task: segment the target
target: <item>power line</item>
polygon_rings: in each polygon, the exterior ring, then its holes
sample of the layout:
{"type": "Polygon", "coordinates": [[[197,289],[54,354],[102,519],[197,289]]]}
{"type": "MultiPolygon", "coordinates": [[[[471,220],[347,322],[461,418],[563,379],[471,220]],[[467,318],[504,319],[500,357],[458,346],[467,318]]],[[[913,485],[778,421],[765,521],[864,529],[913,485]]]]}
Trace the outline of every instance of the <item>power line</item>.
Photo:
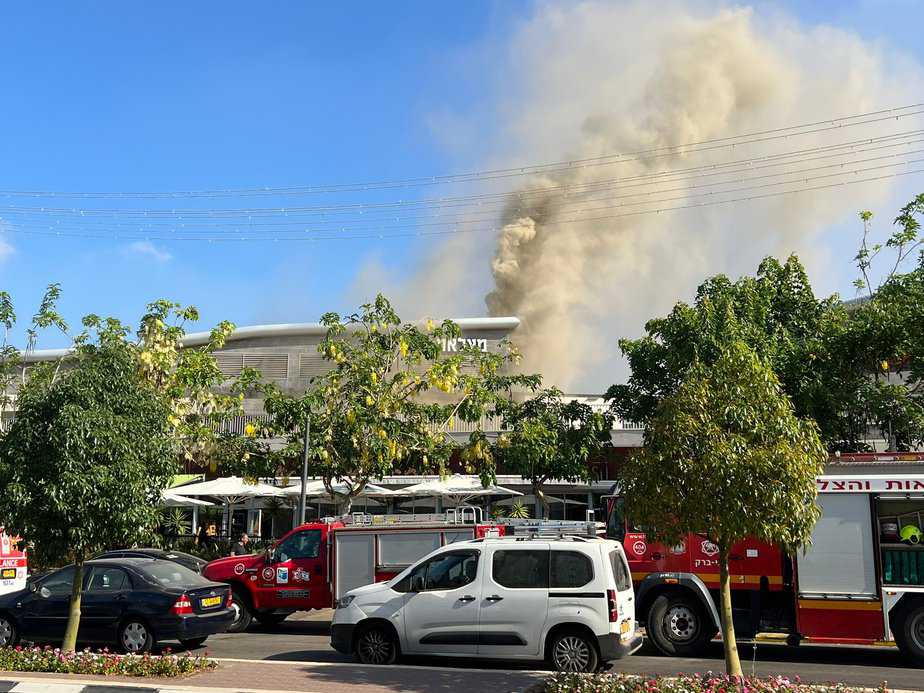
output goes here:
{"type": "MultiPolygon", "coordinates": [[[[279,207],[198,209],[105,208],[41,207],[10,205],[0,207],[0,212],[12,216],[20,215],[77,217],[82,220],[93,218],[140,220],[153,224],[165,220],[169,223],[178,223],[200,218],[225,220],[231,218],[247,219],[236,223],[266,223],[251,220],[267,217],[281,217],[294,220],[286,225],[297,224],[302,216],[324,216],[349,213],[360,214],[363,221],[376,220],[374,213],[383,213],[382,219],[399,221],[408,218],[394,217],[392,210],[429,211],[423,204],[432,202],[436,210],[475,207],[478,211],[499,206],[510,206],[513,199],[521,202],[536,194],[554,201],[582,195],[582,201],[595,199],[592,195],[615,189],[624,190],[705,178],[793,165],[918,144],[924,140],[916,136],[924,134],[924,128],[901,133],[769,154],[721,163],[715,163],[575,184],[567,184],[509,192],[447,198],[432,198],[420,201],[402,201],[383,203],[359,203],[310,207],[279,207]],[[819,154],[811,158],[805,154],[819,154]]],[[[313,222],[334,224],[349,223],[332,219],[313,222]]],[[[784,175],[791,172],[784,171],[774,175],[784,175]]],[[[435,216],[445,216],[439,211],[435,216]]]]}
{"type": "Polygon", "coordinates": [[[723,137],[625,152],[546,163],[433,176],[348,183],[291,186],[285,187],[263,187],[155,192],[115,192],[109,191],[91,192],[36,190],[0,190],[0,196],[13,197],[52,197],[115,199],[133,198],[162,199],[204,197],[303,195],[325,193],[364,192],[389,189],[496,180],[541,174],[549,174],[596,166],[603,166],[727,148],[877,123],[924,114],[923,102],[900,107],[723,137]]]}
{"type": "MultiPolygon", "coordinates": [[[[449,230],[388,233],[372,233],[348,235],[332,235],[324,236],[310,235],[281,237],[264,235],[250,236],[243,234],[229,234],[215,237],[171,235],[167,236],[119,234],[80,234],[61,231],[50,231],[34,230],[12,226],[4,230],[9,232],[40,236],[54,236],[60,238],[96,239],[105,240],[184,241],[193,241],[213,243],[228,242],[266,242],[382,239],[433,236],[441,236],[489,231],[497,232],[501,229],[495,225],[487,227],[459,227],[449,230]]],[[[572,224],[641,216],[682,210],[695,209],[744,202],[873,182],[924,173],[924,167],[911,170],[832,183],[721,200],[712,200],[696,203],[661,207],[649,210],[642,210],[578,219],[567,219],[543,224],[543,226],[560,227],[572,224]]]]}

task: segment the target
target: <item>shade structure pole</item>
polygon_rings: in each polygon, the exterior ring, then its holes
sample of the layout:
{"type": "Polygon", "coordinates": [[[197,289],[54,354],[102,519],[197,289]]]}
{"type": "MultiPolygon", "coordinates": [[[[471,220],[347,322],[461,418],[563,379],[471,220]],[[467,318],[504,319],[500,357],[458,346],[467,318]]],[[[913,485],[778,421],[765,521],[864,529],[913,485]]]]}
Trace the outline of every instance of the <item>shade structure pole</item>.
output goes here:
{"type": "Polygon", "coordinates": [[[306,419],[304,427],[304,436],[301,475],[301,485],[299,497],[298,510],[295,527],[305,523],[306,517],[307,472],[309,455],[310,433],[310,414],[306,419]]]}

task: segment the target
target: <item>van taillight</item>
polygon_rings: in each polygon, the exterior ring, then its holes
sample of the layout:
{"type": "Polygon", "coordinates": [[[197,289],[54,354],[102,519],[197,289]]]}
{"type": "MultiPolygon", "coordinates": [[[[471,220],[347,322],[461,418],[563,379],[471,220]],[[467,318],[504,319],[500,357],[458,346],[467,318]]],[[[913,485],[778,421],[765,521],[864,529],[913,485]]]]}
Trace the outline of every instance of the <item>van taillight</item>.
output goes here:
{"type": "Polygon", "coordinates": [[[607,590],[607,596],[609,616],[609,622],[614,623],[619,621],[619,614],[617,598],[617,592],[614,590],[607,590]]]}
{"type": "Polygon", "coordinates": [[[191,602],[188,596],[184,594],[177,600],[171,608],[171,614],[178,615],[191,614],[192,612],[191,602]]]}

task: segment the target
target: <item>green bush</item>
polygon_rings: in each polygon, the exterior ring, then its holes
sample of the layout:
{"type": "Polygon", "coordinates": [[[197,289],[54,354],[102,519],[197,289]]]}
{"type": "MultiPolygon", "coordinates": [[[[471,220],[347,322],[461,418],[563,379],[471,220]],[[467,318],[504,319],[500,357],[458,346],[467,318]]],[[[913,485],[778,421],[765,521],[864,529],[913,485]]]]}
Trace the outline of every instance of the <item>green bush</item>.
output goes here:
{"type": "MultiPolygon", "coordinates": [[[[646,677],[618,674],[557,674],[546,681],[543,693],[740,693],[744,691],[751,693],[858,693],[869,689],[853,687],[841,683],[807,684],[800,681],[798,677],[792,679],[784,677],[735,677],[707,673],[669,677],[646,677]]],[[[884,683],[877,690],[882,693],[888,692],[884,683]]]]}
{"type": "Polygon", "coordinates": [[[47,647],[42,648],[0,647],[0,671],[34,672],[97,675],[104,676],[115,675],[145,677],[174,677],[211,670],[217,667],[217,662],[205,656],[184,654],[180,655],[166,654],[159,656],[149,655],[118,655],[107,651],[93,652],[88,649],[77,652],[66,652],[60,649],[47,647]]]}

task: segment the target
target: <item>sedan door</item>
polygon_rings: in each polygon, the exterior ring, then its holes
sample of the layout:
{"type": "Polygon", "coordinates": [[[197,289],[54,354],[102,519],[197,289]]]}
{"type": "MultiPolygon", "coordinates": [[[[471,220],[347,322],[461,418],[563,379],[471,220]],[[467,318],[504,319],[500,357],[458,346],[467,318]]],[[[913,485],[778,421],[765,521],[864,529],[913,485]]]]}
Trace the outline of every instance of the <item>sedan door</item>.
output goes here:
{"type": "Polygon", "coordinates": [[[81,606],[82,611],[80,633],[81,639],[97,642],[115,641],[117,626],[130,603],[132,585],[131,578],[125,570],[116,566],[94,566],[91,571],[81,606]]]}
{"type": "Polygon", "coordinates": [[[74,576],[74,566],[67,566],[51,574],[40,581],[35,592],[30,594],[27,600],[23,600],[23,637],[41,640],[62,640],[67,623],[74,576]]]}
{"type": "Polygon", "coordinates": [[[477,650],[479,600],[478,588],[479,551],[471,548],[441,552],[419,565],[395,587],[396,591],[408,591],[404,607],[405,651],[410,652],[432,654],[474,655],[477,650]]]}
{"type": "Polygon", "coordinates": [[[511,544],[495,545],[488,548],[482,579],[478,654],[502,657],[535,656],[540,653],[542,632],[547,618],[549,598],[549,545],[531,543],[523,547],[511,544]]]}

